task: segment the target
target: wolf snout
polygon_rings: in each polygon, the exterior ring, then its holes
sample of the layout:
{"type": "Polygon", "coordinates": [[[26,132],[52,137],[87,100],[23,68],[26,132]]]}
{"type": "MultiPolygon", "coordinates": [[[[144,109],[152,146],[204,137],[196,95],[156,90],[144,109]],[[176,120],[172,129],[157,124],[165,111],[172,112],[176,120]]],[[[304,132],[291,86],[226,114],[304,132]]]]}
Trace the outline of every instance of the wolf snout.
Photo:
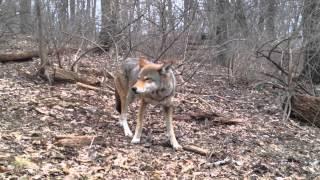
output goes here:
{"type": "Polygon", "coordinates": [[[137,94],[137,87],[133,87],[131,88],[133,92],[137,94]]]}

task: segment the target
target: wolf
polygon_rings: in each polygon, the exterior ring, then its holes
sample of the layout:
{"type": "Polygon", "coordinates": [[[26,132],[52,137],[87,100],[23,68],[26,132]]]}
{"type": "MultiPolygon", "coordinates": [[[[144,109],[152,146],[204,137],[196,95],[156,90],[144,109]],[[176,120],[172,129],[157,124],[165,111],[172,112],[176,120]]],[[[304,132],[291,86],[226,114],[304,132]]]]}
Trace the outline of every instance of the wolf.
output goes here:
{"type": "Polygon", "coordinates": [[[120,114],[119,120],[124,130],[125,137],[126,136],[132,137],[132,133],[128,125],[127,119],[128,109],[129,105],[137,98],[140,99],[140,104],[138,116],[136,123],[136,128],[131,143],[139,143],[141,137],[145,111],[149,104],[160,104],[163,108],[166,124],[167,135],[173,148],[176,150],[181,150],[182,146],[177,141],[174,131],[172,120],[173,107],[172,100],[175,93],[176,81],[174,74],[171,67],[173,63],[166,63],[158,64],[150,62],[144,56],[139,58],[127,58],[116,73],[114,78],[116,103],[116,109],[120,114]]]}

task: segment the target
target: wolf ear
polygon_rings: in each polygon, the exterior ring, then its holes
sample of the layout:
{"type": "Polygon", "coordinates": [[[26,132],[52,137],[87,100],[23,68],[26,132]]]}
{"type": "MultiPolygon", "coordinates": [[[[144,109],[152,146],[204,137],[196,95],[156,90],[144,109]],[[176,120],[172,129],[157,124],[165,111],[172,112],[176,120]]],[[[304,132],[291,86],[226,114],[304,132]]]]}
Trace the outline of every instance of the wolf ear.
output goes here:
{"type": "Polygon", "coordinates": [[[160,70],[160,74],[167,74],[171,68],[172,67],[172,63],[165,63],[161,66],[160,70]]]}
{"type": "Polygon", "coordinates": [[[141,56],[139,59],[139,67],[142,68],[147,64],[149,63],[146,59],[145,57],[141,56]]]}

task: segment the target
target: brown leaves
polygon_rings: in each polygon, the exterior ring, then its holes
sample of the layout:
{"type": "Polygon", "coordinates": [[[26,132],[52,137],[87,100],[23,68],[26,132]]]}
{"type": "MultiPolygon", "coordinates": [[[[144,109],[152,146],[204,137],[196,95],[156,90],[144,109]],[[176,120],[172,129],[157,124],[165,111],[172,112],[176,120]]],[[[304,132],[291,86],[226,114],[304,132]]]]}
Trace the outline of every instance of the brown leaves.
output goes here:
{"type": "MultiPolygon", "coordinates": [[[[179,143],[184,146],[184,151],[177,152],[167,143],[168,139],[165,135],[166,129],[160,108],[150,106],[147,114],[140,144],[134,145],[130,144],[131,139],[124,136],[122,128],[118,124],[118,114],[114,109],[114,98],[112,94],[102,92],[95,88],[80,88],[75,84],[61,84],[50,87],[40,80],[32,79],[24,79],[17,75],[17,69],[33,72],[34,64],[29,64],[0,66],[0,174],[0,178],[6,179],[22,177],[38,179],[140,179],[144,178],[157,179],[205,179],[256,178],[314,177],[316,173],[320,171],[319,157],[320,137],[319,129],[310,127],[292,126],[286,122],[281,121],[280,112],[272,94],[241,87],[229,86],[223,78],[213,80],[206,74],[180,87],[184,93],[178,93],[175,99],[174,126],[179,143]]],[[[134,103],[130,108],[128,119],[131,130],[135,127],[136,111],[137,107],[134,103]]],[[[96,57],[95,61],[82,61],[90,63],[103,62],[103,57],[96,57]]],[[[98,70],[102,64],[93,64],[98,70]]],[[[110,82],[105,83],[112,86],[110,82]]]]}

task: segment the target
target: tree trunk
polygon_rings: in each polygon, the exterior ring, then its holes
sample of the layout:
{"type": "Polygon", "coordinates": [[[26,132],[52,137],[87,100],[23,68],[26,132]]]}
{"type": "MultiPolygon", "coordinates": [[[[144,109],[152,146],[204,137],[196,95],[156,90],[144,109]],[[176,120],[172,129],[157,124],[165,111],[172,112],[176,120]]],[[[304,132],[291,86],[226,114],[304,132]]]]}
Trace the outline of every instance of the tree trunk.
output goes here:
{"type": "Polygon", "coordinates": [[[27,52],[10,53],[0,54],[0,62],[10,62],[17,61],[15,62],[24,61],[32,60],[32,58],[37,57],[39,57],[39,52],[37,51],[25,51],[27,52]]]}
{"type": "Polygon", "coordinates": [[[223,66],[227,67],[228,63],[227,60],[227,56],[225,52],[224,52],[227,47],[225,43],[226,43],[228,37],[227,36],[228,29],[227,26],[227,4],[226,0],[217,0],[217,4],[216,8],[217,8],[218,19],[216,31],[217,43],[221,47],[217,50],[221,50],[223,52],[220,52],[217,58],[218,59],[218,63],[222,65],[223,66]]]}
{"type": "MultiPolygon", "coordinates": [[[[146,16],[150,21],[152,20],[152,16],[151,5],[152,0],[146,0],[146,6],[147,16],[146,16]]],[[[147,30],[148,34],[151,34],[152,32],[152,27],[153,27],[151,23],[149,21],[148,23],[147,30]]]]}
{"type": "Polygon", "coordinates": [[[303,122],[320,127],[320,97],[317,97],[305,95],[296,95],[292,97],[291,102],[291,106],[292,108],[291,113],[292,117],[294,117],[303,122]]]}
{"type": "MultiPolygon", "coordinates": [[[[140,5],[141,7],[140,0],[135,0],[135,7],[136,5],[135,10],[136,8],[137,17],[140,17],[141,15],[141,9],[140,5]]],[[[137,21],[137,25],[135,31],[135,32],[139,34],[141,30],[142,24],[142,23],[141,19],[137,21]]]]}
{"type": "Polygon", "coordinates": [[[22,34],[26,34],[31,32],[31,27],[30,29],[31,21],[30,23],[31,17],[31,0],[20,0],[20,31],[22,34]]]}
{"type": "Polygon", "coordinates": [[[164,49],[165,49],[167,40],[167,23],[168,25],[167,20],[167,16],[166,5],[166,1],[164,1],[160,3],[159,10],[160,26],[159,30],[161,34],[161,42],[159,50],[160,55],[164,49]]]}
{"type": "Polygon", "coordinates": [[[208,26],[208,36],[210,37],[208,37],[211,41],[211,45],[214,45],[214,40],[216,37],[216,16],[215,11],[216,13],[215,9],[216,5],[214,1],[210,0],[207,0],[206,4],[207,10],[208,26]]]}
{"type": "Polygon", "coordinates": [[[183,17],[184,29],[186,29],[188,25],[189,24],[191,19],[190,18],[191,13],[192,15],[191,11],[193,3],[193,0],[184,0],[184,15],[183,17]]]}
{"type": "Polygon", "coordinates": [[[320,83],[320,53],[319,49],[320,43],[320,35],[319,37],[320,29],[320,15],[319,11],[320,7],[320,2],[317,0],[304,0],[303,18],[302,22],[303,26],[303,31],[304,57],[305,61],[304,64],[304,68],[302,72],[302,75],[306,77],[311,79],[312,82],[316,84],[320,83]]]}
{"type": "Polygon", "coordinates": [[[170,30],[173,30],[174,32],[175,28],[175,19],[173,7],[173,3],[172,0],[168,0],[168,14],[169,18],[168,16],[169,26],[170,30]]]}
{"type": "Polygon", "coordinates": [[[42,3],[41,5],[41,0],[37,0],[36,3],[36,9],[38,21],[38,30],[39,48],[39,53],[41,61],[40,68],[40,69],[45,68],[45,66],[49,65],[49,62],[47,56],[48,48],[47,50],[47,45],[45,41],[44,31],[43,26],[43,22],[41,9],[42,3]]]}
{"type": "Polygon", "coordinates": [[[275,29],[275,22],[276,6],[276,0],[268,0],[267,3],[266,19],[265,21],[266,25],[265,25],[268,39],[269,38],[274,39],[276,38],[275,29]]]}
{"type": "Polygon", "coordinates": [[[87,0],[86,5],[86,16],[89,20],[91,17],[91,0],[87,0]]]}
{"type": "Polygon", "coordinates": [[[37,75],[41,75],[39,76],[44,77],[49,81],[50,86],[52,84],[53,80],[48,71],[50,68],[50,63],[48,57],[47,58],[48,50],[46,40],[44,34],[43,20],[41,8],[42,6],[41,0],[36,0],[36,12],[38,20],[38,30],[39,48],[39,54],[41,62],[40,65],[37,75]]]}
{"type": "Polygon", "coordinates": [[[102,0],[101,3],[102,18],[101,21],[102,25],[100,35],[100,39],[101,43],[105,46],[107,50],[113,45],[113,41],[116,40],[116,35],[118,27],[117,19],[118,17],[118,12],[115,12],[118,10],[119,4],[118,0],[102,0]]]}
{"type": "Polygon", "coordinates": [[[261,34],[264,32],[264,28],[265,16],[265,2],[266,4],[265,0],[260,0],[258,4],[259,12],[258,25],[258,29],[261,34]]]}
{"type": "Polygon", "coordinates": [[[75,16],[75,12],[76,14],[75,9],[75,5],[76,7],[75,2],[75,0],[70,0],[70,21],[73,22],[74,22],[75,16]]]}
{"type": "Polygon", "coordinates": [[[245,12],[243,6],[243,1],[241,0],[236,0],[235,9],[235,18],[239,24],[241,30],[244,37],[248,37],[249,33],[249,28],[247,23],[247,19],[245,15],[245,12]]]}
{"type": "Polygon", "coordinates": [[[60,30],[64,31],[65,29],[66,31],[66,27],[68,23],[67,24],[68,10],[68,2],[67,0],[63,0],[63,1],[58,2],[59,12],[59,20],[60,24],[59,24],[60,26],[60,30]]]}
{"type": "Polygon", "coordinates": [[[97,31],[96,28],[96,0],[93,0],[92,14],[93,24],[93,31],[94,39],[98,38],[96,36],[97,31]]]}

